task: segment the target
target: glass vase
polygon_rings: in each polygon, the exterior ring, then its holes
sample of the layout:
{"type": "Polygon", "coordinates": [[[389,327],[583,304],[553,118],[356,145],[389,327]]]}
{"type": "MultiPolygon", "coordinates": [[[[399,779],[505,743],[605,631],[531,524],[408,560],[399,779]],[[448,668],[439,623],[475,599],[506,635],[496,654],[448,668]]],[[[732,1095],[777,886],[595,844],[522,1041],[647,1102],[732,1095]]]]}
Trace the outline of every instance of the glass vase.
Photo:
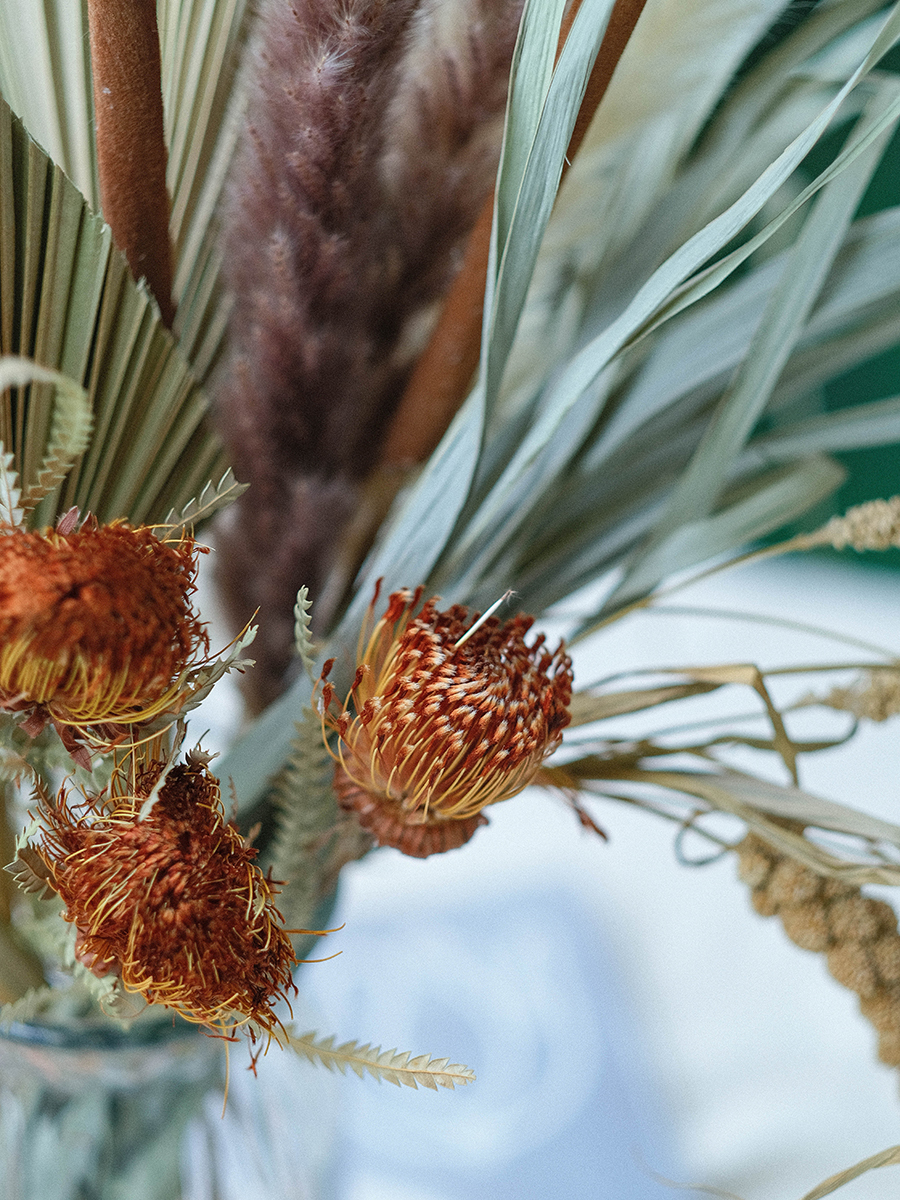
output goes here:
{"type": "Polygon", "coordinates": [[[275,1045],[248,1071],[250,1056],[243,1041],[229,1046],[183,1021],[140,1019],[126,1031],[108,1024],[62,1026],[15,1023],[0,1032],[0,1176],[4,1200],[257,1200],[330,1200],[335,1119],[335,1079],[275,1045]],[[225,1099],[226,1051],[230,1057],[228,1091],[225,1099]]]}

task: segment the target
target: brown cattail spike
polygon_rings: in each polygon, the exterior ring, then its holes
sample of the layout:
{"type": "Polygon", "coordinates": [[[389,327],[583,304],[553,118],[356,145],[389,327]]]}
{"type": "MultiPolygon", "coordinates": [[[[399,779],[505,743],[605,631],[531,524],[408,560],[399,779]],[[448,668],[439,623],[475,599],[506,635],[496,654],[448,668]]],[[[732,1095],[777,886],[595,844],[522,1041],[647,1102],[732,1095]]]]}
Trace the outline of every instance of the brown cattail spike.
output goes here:
{"type": "Polygon", "coordinates": [[[111,228],[116,245],[124,252],[135,279],[145,279],[159,306],[163,322],[170,327],[173,320],[171,244],[169,234],[169,203],[166,188],[166,148],[164,139],[160,49],[156,16],[156,0],[87,0],[101,201],[104,217],[111,228]]]}

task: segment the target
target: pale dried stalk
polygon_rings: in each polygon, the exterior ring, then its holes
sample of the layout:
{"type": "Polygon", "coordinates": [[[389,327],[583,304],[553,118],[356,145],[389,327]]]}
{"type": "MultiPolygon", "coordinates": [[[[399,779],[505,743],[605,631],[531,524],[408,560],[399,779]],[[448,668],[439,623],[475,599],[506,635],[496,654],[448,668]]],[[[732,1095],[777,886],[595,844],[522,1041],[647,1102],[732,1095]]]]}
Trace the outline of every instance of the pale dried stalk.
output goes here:
{"type": "Polygon", "coordinates": [[[824,696],[810,694],[799,701],[798,706],[822,705],[840,711],[847,712],[858,718],[880,723],[900,713],[900,669],[871,670],[848,686],[834,688],[824,696]]]}

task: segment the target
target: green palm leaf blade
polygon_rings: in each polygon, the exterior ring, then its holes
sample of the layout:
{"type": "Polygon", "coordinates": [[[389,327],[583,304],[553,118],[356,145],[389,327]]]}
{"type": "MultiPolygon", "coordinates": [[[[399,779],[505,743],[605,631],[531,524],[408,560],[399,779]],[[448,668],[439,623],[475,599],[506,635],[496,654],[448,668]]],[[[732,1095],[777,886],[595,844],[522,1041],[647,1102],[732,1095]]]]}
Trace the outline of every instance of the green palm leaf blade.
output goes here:
{"type": "MultiPolygon", "coordinates": [[[[611,488],[627,498],[618,513],[612,508],[608,522],[619,527],[606,566],[631,547],[660,518],[662,494],[654,497],[653,446],[646,446],[649,470],[643,481],[635,477],[636,503],[644,513],[629,512],[627,478],[630,462],[600,453],[605,426],[597,420],[612,394],[617,394],[613,424],[629,412],[627,393],[622,397],[622,384],[640,360],[640,337],[645,337],[638,299],[562,370],[553,387],[529,410],[523,438],[504,442],[512,451],[491,495],[471,497],[453,545],[447,548],[435,584],[445,591],[458,584],[462,593],[482,603],[499,584],[521,583],[516,568],[529,563],[529,529],[541,529],[557,491],[566,490],[566,503],[559,508],[569,536],[577,536],[579,509],[590,512],[590,495],[598,484],[577,470],[581,458],[607,459],[606,472],[611,488]],[[593,356],[594,369],[581,375],[579,363],[593,356]],[[585,484],[584,498],[576,492],[579,478],[585,484]],[[618,488],[624,469],[627,486],[618,488]],[[596,450],[590,442],[600,434],[596,450]]],[[[694,236],[659,269],[643,291],[647,303],[656,287],[671,285],[675,305],[662,301],[656,317],[669,322],[682,312],[678,298],[677,265],[690,248],[697,268],[701,267],[701,256],[723,248],[736,219],[743,220],[781,174],[797,166],[811,138],[818,137],[851,89],[897,36],[896,9],[883,30],[871,30],[872,50],[841,87],[834,86],[815,119],[769,169],[731,209],[694,236]]],[[[861,122],[839,159],[750,243],[727,258],[715,278],[699,273],[688,301],[695,304],[707,286],[721,286],[735,267],[766,241],[801,203],[844,171],[849,173],[840,186],[847,189],[843,213],[830,236],[837,247],[856,193],[863,186],[879,149],[868,149],[896,120],[896,93],[890,80],[879,99],[871,100],[871,119],[861,122]]],[[[696,400],[684,404],[680,425],[677,414],[664,434],[670,444],[703,433],[697,417],[703,410],[696,400]]],[[[636,439],[650,415],[640,407],[629,410],[636,439]]],[[[731,334],[745,322],[747,313],[731,313],[731,334]]],[[[734,453],[721,456],[717,469],[729,474],[734,453]]],[[[560,581],[555,598],[565,595],[572,577],[560,581]]],[[[810,288],[812,303],[821,280],[810,288]]],[[[550,598],[545,590],[533,606],[550,598]]],[[[556,542],[556,567],[563,556],[556,542]]],[[[817,265],[823,270],[828,255],[817,265]]],[[[525,602],[532,599],[526,586],[525,602]]]]}
{"type": "MultiPolygon", "coordinates": [[[[62,373],[85,387],[94,417],[93,439],[51,504],[42,505],[38,515],[45,520],[73,504],[105,521],[123,516],[135,521],[159,521],[173,508],[180,510],[212,476],[221,477],[226,465],[216,439],[205,425],[207,403],[191,367],[162,323],[155,304],[143,286],[134,283],[124,259],[111,245],[108,227],[90,212],[83,196],[27,134],[4,101],[0,100],[0,158],[5,186],[0,214],[0,353],[23,356],[62,373]]],[[[12,392],[0,415],[0,439],[14,456],[13,465],[25,484],[37,478],[50,440],[54,408],[54,388],[44,383],[12,392]]]]}

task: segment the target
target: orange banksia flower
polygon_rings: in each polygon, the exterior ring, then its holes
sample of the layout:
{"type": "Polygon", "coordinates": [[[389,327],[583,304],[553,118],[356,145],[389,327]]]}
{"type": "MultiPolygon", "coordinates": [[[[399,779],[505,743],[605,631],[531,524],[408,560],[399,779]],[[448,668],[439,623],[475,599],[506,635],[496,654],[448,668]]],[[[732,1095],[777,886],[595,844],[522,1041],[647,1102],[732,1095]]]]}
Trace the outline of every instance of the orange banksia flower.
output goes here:
{"type": "Polygon", "coordinates": [[[126,993],[139,993],[148,1003],[169,1006],[187,1019],[230,1034],[236,1026],[251,1022],[251,1037],[260,1029],[277,1036],[280,1024],[272,1009],[275,1002],[295,990],[291,977],[296,958],[275,903],[273,885],[253,862],[257,853],[224,818],[217,780],[203,767],[204,755],[188,756],[187,764],[173,767],[151,800],[163,766],[155,762],[138,774],[133,795],[113,797],[105,808],[87,804],[76,814],[62,793],[56,804],[43,805],[44,843],[35,847],[51,873],[50,882],[66,904],[65,919],[77,927],[76,955],[97,974],[116,972],[126,993]]]}
{"type": "Polygon", "coordinates": [[[196,574],[196,545],[190,536],[164,542],[148,527],[134,528],[123,522],[100,526],[90,518],[77,530],[67,520],[54,530],[41,533],[12,528],[0,531],[0,708],[10,711],[32,710],[26,729],[36,733],[48,716],[60,729],[81,730],[104,725],[125,726],[150,719],[176,705],[186,672],[208,649],[207,635],[191,603],[196,574]]]}
{"type": "MultiPolygon", "coordinates": [[[[439,612],[434,598],[418,610],[423,590],[392,593],[385,614],[376,622],[377,587],[360,643],[359,665],[345,704],[338,708],[333,685],[324,681],[322,695],[324,725],[339,734],[335,787],[341,805],[352,810],[377,842],[418,857],[461,846],[485,820],[481,809],[518,793],[531,783],[545,758],[560,744],[571,698],[572,668],[562,644],[552,653],[541,634],[529,646],[525,639],[533,619],[520,614],[503,623],[494,616],[480,622],[461,605],[439,612]]],[[[326,681],[332,665],[328,663],[321,677],[326,681]]]]}

